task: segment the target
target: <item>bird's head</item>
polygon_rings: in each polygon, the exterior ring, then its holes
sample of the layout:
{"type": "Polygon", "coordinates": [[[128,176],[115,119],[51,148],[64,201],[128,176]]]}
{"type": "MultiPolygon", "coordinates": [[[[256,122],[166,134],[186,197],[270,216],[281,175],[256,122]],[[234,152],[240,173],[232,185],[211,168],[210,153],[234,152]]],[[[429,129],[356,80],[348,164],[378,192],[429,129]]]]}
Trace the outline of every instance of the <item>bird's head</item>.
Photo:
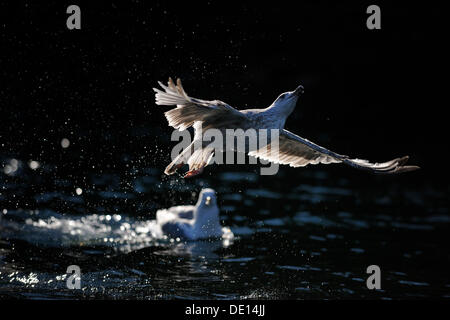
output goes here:
{"type": "Polygon", "coordinates": [[[293,91],[291,91],[283,93],[273,102],[272,106],[273,106],[278,110],[282,111],[287,114],[285,115],[288,116],[295,108],[296,104],[299,97],[304,91],[304,86],[300,85],[293,91]]]}
{"type": "Polygon", "coordinates": [[[219,209],[217,205],[217,201],[215,191],[212,189],[207,188],[202,190],[199,196],[194,215],[195,217],[195,226],[199,228],[204,231],[212,227],[216,227],[219,223],[219,209]]]}
{"type": "Polygon", "coordinates": [[[210,188],[205,188],[207,189],[202,189],[198,199],[197,205],[200,206],[207,208],[212,208],[216,206],[217,206],[216,195],[214,190],[210,188]]]}

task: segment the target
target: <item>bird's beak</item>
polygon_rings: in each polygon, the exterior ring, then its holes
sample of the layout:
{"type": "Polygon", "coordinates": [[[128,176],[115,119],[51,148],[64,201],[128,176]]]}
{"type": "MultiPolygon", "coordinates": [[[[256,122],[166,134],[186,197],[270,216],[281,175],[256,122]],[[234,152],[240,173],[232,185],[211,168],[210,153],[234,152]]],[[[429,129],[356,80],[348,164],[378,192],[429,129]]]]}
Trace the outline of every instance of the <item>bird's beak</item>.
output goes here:
{"type": "Polygon", "coordinates": [[[302,95],[304,91],[304,87],[301,85],[299,86],[294,90],[293,94],[297,96],[301,95],[301,93],[302,95]]]}
{"type": "Polygon", "coordinates": [[[206,205],[210,205],[211,201],[211,197],[209,196],[207,196],[205,203],[206,205]]]}

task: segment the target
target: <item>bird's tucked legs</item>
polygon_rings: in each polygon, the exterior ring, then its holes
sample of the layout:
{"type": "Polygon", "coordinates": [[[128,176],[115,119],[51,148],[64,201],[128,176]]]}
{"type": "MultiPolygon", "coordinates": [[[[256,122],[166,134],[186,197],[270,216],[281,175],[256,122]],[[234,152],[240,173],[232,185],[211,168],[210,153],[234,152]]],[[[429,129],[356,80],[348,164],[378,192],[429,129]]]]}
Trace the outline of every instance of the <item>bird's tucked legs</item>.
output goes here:
{"type": "Polygon", "coordinates": [[[202,173],[204,169],[204,167],[208,165],[210,162],[214,153],[214,148],[207,146],[209,147],[205,147],[197,149],[188,160],[189,167],[189,171],[184,175],[184,178],[190,178],[198,175],[202,173]]]}
{"type": "Polygon", "coordinates": [[[184,178],[191,178],[200,174],[203,172],[204,168],[202,168],[195,170],[191,170],[186,173],[183,177],[184,178]]]}
{"type": "Polygon", "coordinates": [[[202,163],[199,165],[197,165],[187,172],[186,173],[183,177],[184,178],[191,178],[196,176],[202,173],[206,164],[207,163],[202,163]]]}

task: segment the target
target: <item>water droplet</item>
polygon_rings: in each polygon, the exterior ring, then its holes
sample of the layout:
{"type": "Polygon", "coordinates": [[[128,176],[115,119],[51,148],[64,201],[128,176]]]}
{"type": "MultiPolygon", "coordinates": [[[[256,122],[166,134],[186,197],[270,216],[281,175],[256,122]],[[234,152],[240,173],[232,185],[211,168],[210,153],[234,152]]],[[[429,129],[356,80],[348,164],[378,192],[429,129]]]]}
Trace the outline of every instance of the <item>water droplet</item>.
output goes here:
{"type": "Polygon", "coordinates": [[[30,160],[28,164],[29,164],[29,167],[33,170],[35,170],[39,168],[40,167],[40,163],[38,161],[30,160]]]}
{"type": "Polygon", "coordinates": [[[63,138],[61,141],[61,144],[62,148],[68,148],[70,146],[70,142],[67,138],[63,138]]]}

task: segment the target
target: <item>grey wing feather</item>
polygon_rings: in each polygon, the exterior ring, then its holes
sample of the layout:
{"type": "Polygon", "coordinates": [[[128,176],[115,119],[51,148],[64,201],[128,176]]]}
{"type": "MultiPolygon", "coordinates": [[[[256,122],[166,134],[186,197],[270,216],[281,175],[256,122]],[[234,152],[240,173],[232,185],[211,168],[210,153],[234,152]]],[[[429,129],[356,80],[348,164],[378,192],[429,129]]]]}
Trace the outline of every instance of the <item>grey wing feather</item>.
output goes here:
{"type": "Polygon", "coordinates": [[[164,233],[170,237],[174,237],[172,238],[178,237],[182,239],[186,239],[187,237],[183,227],[182,228],[179,222],[169,221],[167,221],[161,225],[161,229],[164,233]]]}
{"type": "Polygon", "coordinates": [[[356,168],[370,171],[374,173],[388,174],[412,171],[420,168],[416,166],[404,166],[409,157],[407,156],[380,163],[372,163],[367,160],[357,159],[351,159],[347,156],[338,154],[320,146],[306,139],[300,137],[284,129],[282,129],[279,137],[278,152],[272,150],[272,144],[249,153],[249,155],[280,164],[287,164],[293,167],[301,167],[310,164],[315,164],[344,163],[356,168]]]}
{"type": "Polygon", "coordinates": [[[210,101],[193,98],[187,95],[182,86],[179,78],[176,85],[170,77],[167,86],[158,81],[163,90],[156,88],[152,88],[156,93],[154,102],[158,105],[175,105],[178,107],[164,113],[170,126],[180,130],[184,130],[194,125],[197,121],[202,122],[203,129],[213,128],[219,123],[226,126],[231,126],[235,125],[243,120],[247,120],[247,116],[222,101],[216,100],[210,101]]]}
{"type": "Polygon", "coordinates": [[[321,147],[286,130],[281,130],[280,133],[278,143],[278,153],[273,143],[254,151],[249,152],[249,155],[276,163],[288,165],[295,167],[302,167],[311,164],[316,164],[321,163],[325,164],[332,163],[338,163],[342,161],[345,156],[340,155],[321,147]]]}

